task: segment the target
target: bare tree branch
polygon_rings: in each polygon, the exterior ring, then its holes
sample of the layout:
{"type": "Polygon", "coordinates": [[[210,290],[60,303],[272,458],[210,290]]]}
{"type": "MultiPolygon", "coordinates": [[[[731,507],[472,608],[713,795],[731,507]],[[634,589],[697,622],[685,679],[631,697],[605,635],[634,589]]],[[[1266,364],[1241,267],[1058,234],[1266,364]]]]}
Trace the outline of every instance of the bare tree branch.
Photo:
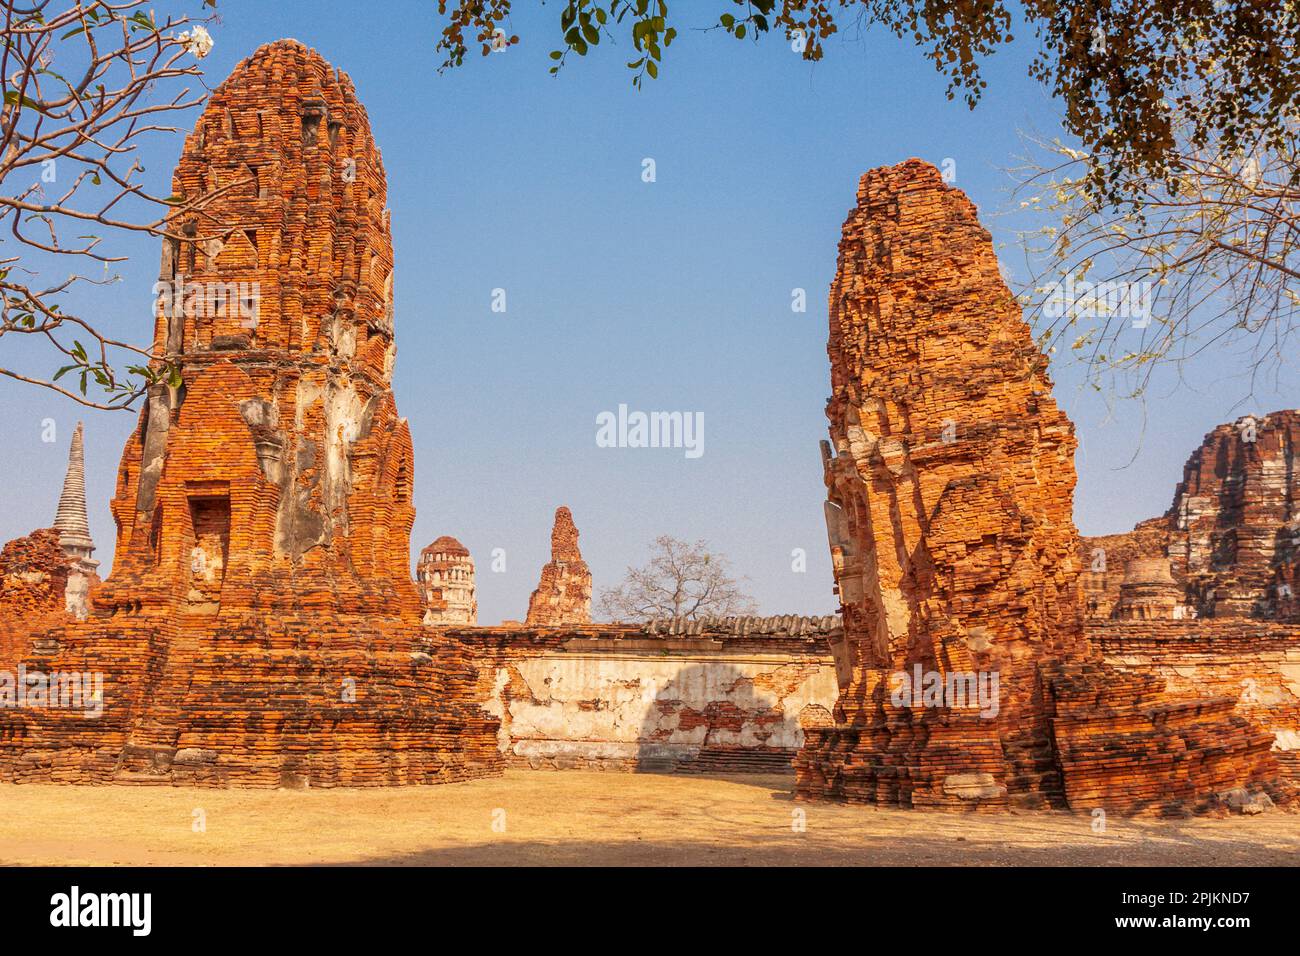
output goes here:
{"type": "MultiPolygon", "coordinates": [[[[128,408],[153,382],[173,377],[174,371],[147,349],[123,343],[103,333],[97,323],[66,310],[66,295],[82,285],[102,285],[116,277],[93,278],[79,269],[84,262],[107,267],[128,257],[112,248],[111,237],[137,232],[191,243],[208,237],[177,234],[171,227],[187,212],[205,218],[204,208],[221,192],[242,185],[232,182],[219,191],[189,200],[151,195],[136,178],[144,171],[137,151],[147,135],[175,133],[179,128],[154,119],[183,113],[204,103],[206,91],[192,95],[188,87],[158,95],[191,77],[202,77],[196,63],[212,46],[202,22],[183,15],[160,18],[146,0],[28,0],[18,3],[9,0],[3,7],[4,46],[0,64],[4,93],[0,137],[0,250],[0,335],[42,336],[69,363],[48,378],[0,366],[0,375],[47,388],[93,408],[128,408]],[[66,260],[74,269],[63,282],[43,283],[26,280],[61,267],[66,260]],[[116,349],[140,356],[122,375],[115,368],[116,349]],[[76,391],[56,383],[69,372],[80,381],[76,391]],[[89,396],[92,383],[106,395],[101,400],[89,396]],[[99,226],[103,234],[84,233],[99,226]]],[[[191,0],[193,9],[215,6],[214,0],[191,0]]]]}
{"type": "Polygon", "coordinates": [[[692,620],[715,616],[722,617],[755,613],[755,604],[731,576],[726,558],[709,552],[706,542],[687,543],[669,536],[661,536],[652,544],[650,562],[642,568],[628,568],[626,579],[620,586],[603,592],[599,604],[602,612],[611,619],[640,620],[668,617],[692,620]]]}
{"type": "MultiPolygon", "coordinates": [[[[1188,362],[1212,349],[1241,350],[1254,377],[1277,367],[1291,350],[1300,293],[1300,190],[1295,186],[1300,157],[1300,118],[1287,118],[1282,138],[1260,135],[1243,150],[1214,139],[1198,147],[1191,124],[1176,125],[1169,182],[1121,172],[1117,181],[1125,200],[1108,200],[1091,186],[1104,159],[1040,137],[1026,136],[1034,153],[1013,171],[1021,207],[1042,214],[1047,224],[1022,233],[1032,277],[1020,295],[1047,351],[1067,350],[1086,364],[1090,385],[1130,398],[1143,394],[1158,367],[1174,367],[1181,377],[1188,362]]],[[[1193,112],[1199,91],[1190,88],[1185,94],[1193,112]]]]}

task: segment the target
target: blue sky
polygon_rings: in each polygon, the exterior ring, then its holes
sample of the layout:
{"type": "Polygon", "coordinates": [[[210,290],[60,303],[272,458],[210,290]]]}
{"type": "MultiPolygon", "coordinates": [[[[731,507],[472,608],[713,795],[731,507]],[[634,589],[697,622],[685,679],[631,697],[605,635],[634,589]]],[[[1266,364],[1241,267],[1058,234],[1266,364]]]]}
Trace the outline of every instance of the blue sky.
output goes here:
{"type": "MultiPolygon", "coordinates": [[[[633,91],[624,48],[605,47],[547,76],[559,8],[521,2],[513,25],[524,45],[439,76],[433,0],[383,3],[362,19],[355,3],[220,0],[215,51],[203,62],[212,87],[261,42],[294,36],[352,75],[387,165],[396,251],[397,399],[417,445],[415,550],[444,532],[461,538],[479,563],[480,620],[521,618],[547,552],[554,507],[570,505],[598,590],[616,583],[659,533],[704,540],[730,558],[764,613],[826,613],[836,609],[825,539],[818,441],[826,435],[826,301],[840,230],[862,171],[915,156],[956,162],[956,183],[976,202],[995,238],[1013,251],[1017,222],[1005,170],[1023,150],[1017,130],[1057,131],[1059,108],[1024,72],[1032,48],[1018,43],[986,64],[989,91],[976,111],[946,99],[944,82],[916,48],[883,32],[830,40],[825,61],[812,66],[773,39],[755,45],[699,30],[716,4],[679,3],[679,32],[658,80],[633,91]],[[690,460],[681,450],[597,448],[595,416],[622,403],[633,409],[703,412],[704,455],[690,460]],[[807,313],[790,310],[795,288],[807,290],[807,313]],[[491,311],[493,289],[506,289],[506,313],[491,311]],[[506,571],[489,570],[494,548],[506,549],[506,571]],[[806,572],[791,570],[796,547],[807,551],[806,572]],[[645,158],[655,160],[656,182],[641,181],[645,158]]],[[[1190,369],[1187,381],[1160,380],[1145,404],[1107,402],[1080,389],[1081,371],[1063,360],[1052,365],[1059,398],[1082,438],[1075,519],[1084,533],[1117,532],[1167,509],[1187,454],[1220,421],[1298,404],[1294,369],[1249,401],[1235,360],[1220,355],[1190,369]]],[[[2,380],[5,505],[0,508],[0,536],[7,540],[52,522],[73,424],[86,419],[91,525],[105,563],[112,559],[113,527],[108,507],[121,449],[135,416],[83,410],[66,399],[2,380]],[[57,443],[41,441],[46,418],[59,424],[57,443]]],[[[148,340],[157,243],[139,242],[117,285],[96,290],[93,308],[108,329],[135,342],[148,340]]],[[[181,145],[174,137],[146,151],[147,181],[165,191],[181,145]]],[[[53,366],[52,360],[24,357],[20,367],[53,366]]]]}

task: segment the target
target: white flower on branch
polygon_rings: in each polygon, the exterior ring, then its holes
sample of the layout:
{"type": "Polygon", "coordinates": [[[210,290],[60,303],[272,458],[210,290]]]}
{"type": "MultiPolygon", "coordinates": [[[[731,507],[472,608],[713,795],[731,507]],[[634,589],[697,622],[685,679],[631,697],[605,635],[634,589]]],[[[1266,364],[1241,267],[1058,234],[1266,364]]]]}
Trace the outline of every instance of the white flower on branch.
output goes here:
{"type": "Polygon", "coordinates": [[[214,41],[207,29],[199,24],[190,29],[178,34],[177,39],[185,49],[197,59],[203,59],[210,53],[214,45],[214,41]]]}

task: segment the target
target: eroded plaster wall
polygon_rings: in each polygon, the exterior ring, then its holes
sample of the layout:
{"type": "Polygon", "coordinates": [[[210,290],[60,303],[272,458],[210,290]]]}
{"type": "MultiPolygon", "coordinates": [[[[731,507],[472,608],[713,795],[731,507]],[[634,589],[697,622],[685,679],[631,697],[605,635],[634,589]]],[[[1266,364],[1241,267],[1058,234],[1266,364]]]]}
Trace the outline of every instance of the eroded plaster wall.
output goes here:
{"type": "Polygon", "coordinates": [[[501,719],[499,743],[510,764],[538,769],[606,769],[654,771],[785,771],[803,740],[803,727],[828,720],[838,692],[834,665],[824,633],[804,636],[651,634],[635,628],[595,626],[554,631],[512,628],[462,629],[453,633],[472,647],[479,661],[481,686],[490,693],[489,711],[501,719]]]}

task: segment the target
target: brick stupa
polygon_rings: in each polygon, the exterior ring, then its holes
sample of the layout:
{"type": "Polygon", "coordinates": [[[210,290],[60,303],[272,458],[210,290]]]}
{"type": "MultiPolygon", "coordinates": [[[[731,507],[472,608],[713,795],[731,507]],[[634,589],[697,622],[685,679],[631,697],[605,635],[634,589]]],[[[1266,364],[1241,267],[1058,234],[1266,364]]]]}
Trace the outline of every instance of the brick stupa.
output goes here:
{"type": "Polygon", "coordinates": [[[578,543],[578,532],[569,507],[563,506],[556,509],[551,540],[551,560],[543,566],[538,588],[531,594],[526,619],[526,625],[550,627],[575,624],[586,624],[591,622],[592,576],[586,563],[582,558],[578,543]]]}
{"type": "Polygon", "coordinates": [[[1167,550],[1177,577],[1187,583],[1188,599],[1201,615],[1222,618],[1260,618],[1300,623],[1300,458],[1300,410],[1280,410],[1261,417],[1249,416],[1215,428],[1188,460],[1170,510],[1158,524],[1167,530],[1167,550]]]}
{"type": "Polygon", "coordinates": [[[1123,581],[1131,561],[1168,560],[1180,600],[1191,617],[1300,623],[1300,467],[1300,410],[1284,409],[1262,416],[1246,416],[1214,428],[1187,460],[1170,508],[1163,516],[1143,521],[1130,532],[1081,539],[1086,571],[1080,578],[1090,617],[1126,616],[1118,604],[1123,581]]]}
{"type": "Polygon", "coordinates": [[[384,168],[350,79],[302,44],[286,40],[263,46],[217,89],[185,145],[172,185],[178,197],[211,197],[200,213],[170,223],[191,241],[165,241],[160,281],[184,289],[180,309],[159,303],[153,347],[180,369],[180,384],[151,387],[138,427],[124,449],[112,511],[119,526],[113,573],[92,595],[91,620],[56,634],[57,652],[27,660],[29,668],[104,673],[104,714],[95,721],[73,713],[8,712],[0,739],[0,779],[94,782],[163,782],[273,786],[347,786],[438,783],[498,773],[497,724],[473,699],[476,674],[460,644],[421,627],[422,606],[409,571],[414,466],[409,425],[398,417],[390,384],[395,355],[392,297],[393,257],[384,168]]]}
{"type": "Polygon", "coordinates": [[[829,537],[846,638],[835,649],[842,687],[831,727],[810,728],[796,763],[798,795],[903,806],[972,809],[1043,806],[1174,813],[1216,807],[1230,790],[1282,798],[1268,733],[1234,713],[1234,699],[1171,700],[1158,679],[1118,673],[1101,662],[1085,643],[1076,593],[1078,537],[1072,521],[1074,426],[1054,402],[1046,364],[1000,275],[990,236],[979,223],[974,205],[927,163],[911,161],[865,174],[843,232],[830,300],[830,440],[823,444],[829,537]],[[934,699],[903,683],[904,674],[959,693],[934,699]],[[987,703],[976,697],[995,675],[999,684],[987,703]]]}
{"type": "Polygon", "coordinates": [[[442,535],[422,551],[417,567],[418,586],[424,609],[423,623],[427,625],[458,624],[477,624],[477,609],[474,561],[467,548],[453,536],[442,535]]]}

